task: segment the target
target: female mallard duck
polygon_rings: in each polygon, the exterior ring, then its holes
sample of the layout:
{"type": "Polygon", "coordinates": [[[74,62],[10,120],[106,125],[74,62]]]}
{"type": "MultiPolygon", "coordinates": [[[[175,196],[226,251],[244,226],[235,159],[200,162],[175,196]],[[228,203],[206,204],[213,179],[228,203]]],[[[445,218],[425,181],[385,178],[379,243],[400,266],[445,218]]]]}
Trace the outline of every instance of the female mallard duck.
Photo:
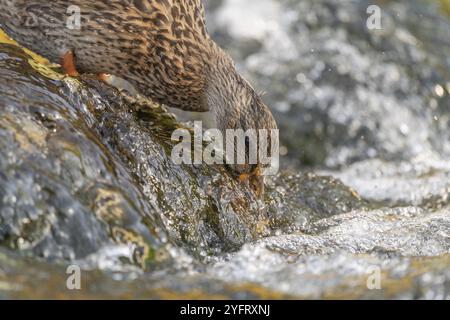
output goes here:
{"type": "MultiPolygon", "coordinates": [[[[215,118],[217,127],[223,132],[227,129],[277,129],[276,123],[271,113],[251,86],[238,73],[231,58],[211,40],[206,30],[204,10],[201,0],[0,0],[0,22],[7,33],[21,44],[54,62],[60,61],[67,74],[77,76],[78,72],[115,75],[128,81],[142,94],[157,102],[183,110],[202,112],[211,111],[215,118]],[[67,25],[71,12],[75,8],[80,10],[80,24],[74,28],[67,25]]],[[[248,180],[258,195],[262,194],[264,185],[260,164],[252,165],[232,166],[242,180],[248,180]]]]}

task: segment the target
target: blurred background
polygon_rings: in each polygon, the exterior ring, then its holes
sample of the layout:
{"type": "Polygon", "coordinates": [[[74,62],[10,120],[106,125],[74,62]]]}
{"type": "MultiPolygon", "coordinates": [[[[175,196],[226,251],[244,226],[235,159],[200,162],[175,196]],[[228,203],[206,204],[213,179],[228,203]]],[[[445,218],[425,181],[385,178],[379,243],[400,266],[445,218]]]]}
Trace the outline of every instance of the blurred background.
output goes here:
{"type": "MultiPolygon", "coordinates": [[[[3,35],[0,42],[0,298],[131,298],[184,299],[211,298],[256,299],[310,298],[377,299],[450,299],[450,0],[424,0],[374,1],[358,0],[205,0],[210,35],[232,55],[241,73],[254,85],[275,115],[281,132],[281,174],[268,179],[264,204],[255,200],[252,194],[228,176],[221,168],[176,166],[170,160],[170,133],[181,124],[155,105],[144,112],[133,112],[135,106],[96,82],[66,78],[41,61],[26,54],[3,35]],[[68,290],[66,268],[71,263],[82,267],[82,290],[68,290]]],[[[181,122],[201,118],[211,123],[207,114],[190,114],[172,110],[181,122]]]]}

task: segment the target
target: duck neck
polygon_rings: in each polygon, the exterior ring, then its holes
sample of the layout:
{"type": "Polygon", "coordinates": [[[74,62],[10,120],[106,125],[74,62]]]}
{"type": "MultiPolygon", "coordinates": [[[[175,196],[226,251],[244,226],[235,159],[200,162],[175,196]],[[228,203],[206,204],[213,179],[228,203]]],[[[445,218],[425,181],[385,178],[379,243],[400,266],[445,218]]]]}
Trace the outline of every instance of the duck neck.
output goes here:
{"type": "Polygon", "coordinates": [[[227,129],[232,129],[239,127],[239,123],[243,114],[244,108],[249,104],[245,102],[248,90],[246,81],[239,75],[232,60],[227,54],[217,47],[214,57],[207,65],[204,98],[204,102],[215,118],[217,128],[223,131],[227,129]]]}

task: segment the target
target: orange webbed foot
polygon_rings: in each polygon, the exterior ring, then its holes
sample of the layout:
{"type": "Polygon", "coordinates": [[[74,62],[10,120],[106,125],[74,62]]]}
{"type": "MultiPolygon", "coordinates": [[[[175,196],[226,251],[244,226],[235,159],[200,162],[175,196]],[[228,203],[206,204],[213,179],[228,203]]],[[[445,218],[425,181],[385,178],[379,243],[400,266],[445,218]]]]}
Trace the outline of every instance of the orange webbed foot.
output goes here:
{"type": "Polygon", "coordinates": [[[69,76],[73,77],[77,77],[80,75],[76,69],[75,65],[75,61],[73,52],[70,50],[64,54],[62,58],[62,67],[65,73],[69,76]]]}

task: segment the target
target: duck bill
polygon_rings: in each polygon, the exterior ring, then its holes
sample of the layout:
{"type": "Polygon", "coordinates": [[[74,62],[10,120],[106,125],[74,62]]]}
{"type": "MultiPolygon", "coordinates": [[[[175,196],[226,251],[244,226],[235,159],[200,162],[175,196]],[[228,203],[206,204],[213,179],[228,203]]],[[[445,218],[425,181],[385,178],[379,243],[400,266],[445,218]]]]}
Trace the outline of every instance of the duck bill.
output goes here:
{"type": "Polygon", "coordinates": [[[265,191],[264,182],[264,176],[260,175],[255,175],[250,177],[250,184],[258,198],[262,199],[264,196],[265,191]]]}

